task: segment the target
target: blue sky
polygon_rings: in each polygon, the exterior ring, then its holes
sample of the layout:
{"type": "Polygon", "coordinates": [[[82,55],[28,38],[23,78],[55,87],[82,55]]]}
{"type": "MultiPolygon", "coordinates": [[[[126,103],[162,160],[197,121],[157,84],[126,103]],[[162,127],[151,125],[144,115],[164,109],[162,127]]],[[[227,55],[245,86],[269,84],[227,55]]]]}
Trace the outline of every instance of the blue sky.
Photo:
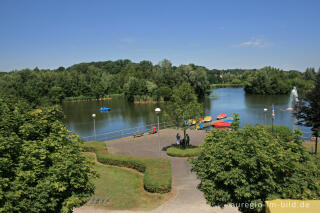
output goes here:
{"type": "Polygon", "coordinates": [[[135,62],[147,60],[157,63],[164,58],[168,59],[175,65],[194,63],[211,68],[259,68],[269,65],[284,69],[294,69],[303,71],[310,66],[316,68],[320,67],[320,1],[300,0],[233,0],[206,1],[152,0],[85,0],[0,0],[0,71],[6,71],[25,68],[56,68],[60,66],[68,66],[82,62],[129,59],[135,62]]]}

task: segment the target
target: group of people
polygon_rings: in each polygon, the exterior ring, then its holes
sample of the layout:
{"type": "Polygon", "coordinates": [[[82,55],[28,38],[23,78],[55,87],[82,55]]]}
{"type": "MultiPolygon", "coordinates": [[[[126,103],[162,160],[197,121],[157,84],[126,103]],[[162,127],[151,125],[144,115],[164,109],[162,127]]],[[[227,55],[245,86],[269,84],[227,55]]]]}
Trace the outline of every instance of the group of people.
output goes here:
{"type": "Polygon", "coordinates": [[[177,145],[188,146],[189,146],[190,142],[190,138],[188,134],[186,134],[184,139],[181,140],[181,137],[179,133],[177,133],[176,137],[177,141],[177,145]]]}

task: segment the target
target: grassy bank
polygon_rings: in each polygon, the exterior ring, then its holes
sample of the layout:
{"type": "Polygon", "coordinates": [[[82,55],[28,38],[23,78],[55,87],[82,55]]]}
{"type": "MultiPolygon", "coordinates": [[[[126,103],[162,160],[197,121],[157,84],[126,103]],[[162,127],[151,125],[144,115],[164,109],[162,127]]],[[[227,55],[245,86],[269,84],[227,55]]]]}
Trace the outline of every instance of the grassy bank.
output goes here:
{"type": "Polygon", "coordinates": [[[170,147],[167,149],[167,153],[169,156],[176,157],[194,157],[199,156],[200,152],[201,151],[199,147],[190,145],[185,148],[178,146],[174,146],[170,147]]]}
{"type": "MultiPolygon", "coordinates": [[[[137,172],[133,172],[128,170],[106,165],[94,164],[94,170],[99,174],[99,178],[94,181],[96,187],[94,195],[88,200],[87,205],[96,207],[109,209],[128,210],[149,210],[157,207],[167,200],[171,196],[168,194],[157,194],[159,193],[152,194],[145,191],[143,187],[143,175],[137,172]]],[[[95,161],[95,157],[94,153],[90,153],[86,152],[85,155],[94,162],[95,161]]]]}
{"type": "Polygon", "coordinates": [[[106,201],[99,204],[92,202],[87,204],[95,204],[95,206],[101,206],[112,209],[118,209],[122,210],[127,209],[134,209],[132,210],[141,209],[151,209],[157,207],[165,201],[167,196],[164,194],[151,194],[145,191],[142,186],[143,182],[143,176],[133,172],[109,166],[95,165],[94,168],[99,174],[99,178],[95,182],[96,188],[94,198],[99,197],[97,198],[107,199],[106,201]]]}
{"type": "Polygon", "coordinates": [[[240,88],[245,86],[242,84],[211,84],[210,87],[211,89],[218,88],[240,88]]]}
{"type": "MultiPolygon", "coordinates": [[[[305,148],[306,146],[307,151],[308,149],[310,153],[314,153],[315,151],[315,141],[313,140],[307,140],[309,141],[305,141],[303,144],[305,148]]],[[[320,156],[320,137],[318,140],[317,152],[317,156],[320,156]]]]}
{"type": "Polygon", "coordinates": [[[91,96],[83,96],[71,97],[67,97],[62,101],[67,102],[79,102],[84,101],[101,100],[111,100],[113,98],[117,97],[121,97],[124,95],[122,94],[111,94],[100,98],[98,98],[91,96]]]}
{"type": "Polygon", "coordinates": [[[87,142],[83,144],[84,151],[89,152],[95,152],[97,159],[97,161],[103,164],[116,166],[129,168],[134,169],[144,174],[143,180],[143,184],[146,191],[153,193],[166,193],[171,191],[172,174],[171,173],[171,165],[170,161],[166,159],[150,158],[144,158],[129,156],[122,156],[108,155],[105,143],[99,142],[87,142]]]}

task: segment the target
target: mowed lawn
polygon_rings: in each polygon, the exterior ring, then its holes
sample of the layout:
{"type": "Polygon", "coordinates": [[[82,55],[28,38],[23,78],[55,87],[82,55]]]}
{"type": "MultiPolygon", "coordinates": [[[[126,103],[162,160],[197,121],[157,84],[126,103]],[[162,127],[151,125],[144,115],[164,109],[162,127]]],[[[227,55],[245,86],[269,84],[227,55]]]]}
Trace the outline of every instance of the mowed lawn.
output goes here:
{"type": "Polygon", "coordinates": [[[143,176],[137,172],[133,172],[128,170],[110,166],[98,165],[97,163],[93,168],[99,173],[99,178],[95,182],[96,187],[95,192],[94,198],[108,198],[110,199],[106,202],[98,204],[93,202],[89,202],[88,205],[93,205],[110,209],[130,209],[134,210],[141,209],[150,209],[155,208],[164,202],[168,198],[169,194],[159,194],[153,193],[153,194],[146,192],[143,188],[143,176]]]}
{"type": "MultiPolygon", "coordinates": [[[[314,153],[315,149],[315,141],[305,141],[303,144],[307,149],[308,150],[313,153],[314,153]]],[[[320,138],[318,138],[317,154],[317,156],[320,156],[320,138]]]]}

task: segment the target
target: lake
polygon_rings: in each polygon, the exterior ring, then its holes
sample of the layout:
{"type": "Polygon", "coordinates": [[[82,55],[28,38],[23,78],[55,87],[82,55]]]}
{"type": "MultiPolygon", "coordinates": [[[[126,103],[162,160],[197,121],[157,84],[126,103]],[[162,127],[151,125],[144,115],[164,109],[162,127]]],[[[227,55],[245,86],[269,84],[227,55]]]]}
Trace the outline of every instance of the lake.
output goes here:
{"type": "MultiPolygon", "coordinates": [[[[111,100],[79,102],[64,102],[62,105],[66,118],[66,124],[68,128],[81,136],[86,141],[94,139],[93,122],[92,114],[96,114],[95,123],[97,140],[108,140],[131,135],[136,132],[148,131],[158,121],[154,109],[157,107],[163,108],[163,104],[135,104],[127,102],[123,97],[116,97],[111,100]],[[110,107],[111,111],[106,113],[102,113],[98,110],[102,107],[110,107]]],[[[271,124],[272,120],[271,118],[272,104],[274,104],[276,117],[274,123],[277,125],[285,125],[291,128],[301,128],[305,133],[304,138],[311,138],[310,128],[295,126],[295,119],[290,111],[284,110],[288,107],[290,98],[289,95],[275,95],[271,96],[251,95],[247,95],[242,88],[221,88],[212,90],[211,94],[216,94],[216,97],[207,97],[204,101],[205,115],[211,115],[214,119],[218,114],[225,113],[231,117],[233,112],[240,114],[240,122],[241,126],[248,124],[271,124]],[[264,108],[269,109],[265,114],[264,108]]],[[[163,118],[160,116],[161,128],[167,127],[168,124],[163,122],[163,118]]]]}

